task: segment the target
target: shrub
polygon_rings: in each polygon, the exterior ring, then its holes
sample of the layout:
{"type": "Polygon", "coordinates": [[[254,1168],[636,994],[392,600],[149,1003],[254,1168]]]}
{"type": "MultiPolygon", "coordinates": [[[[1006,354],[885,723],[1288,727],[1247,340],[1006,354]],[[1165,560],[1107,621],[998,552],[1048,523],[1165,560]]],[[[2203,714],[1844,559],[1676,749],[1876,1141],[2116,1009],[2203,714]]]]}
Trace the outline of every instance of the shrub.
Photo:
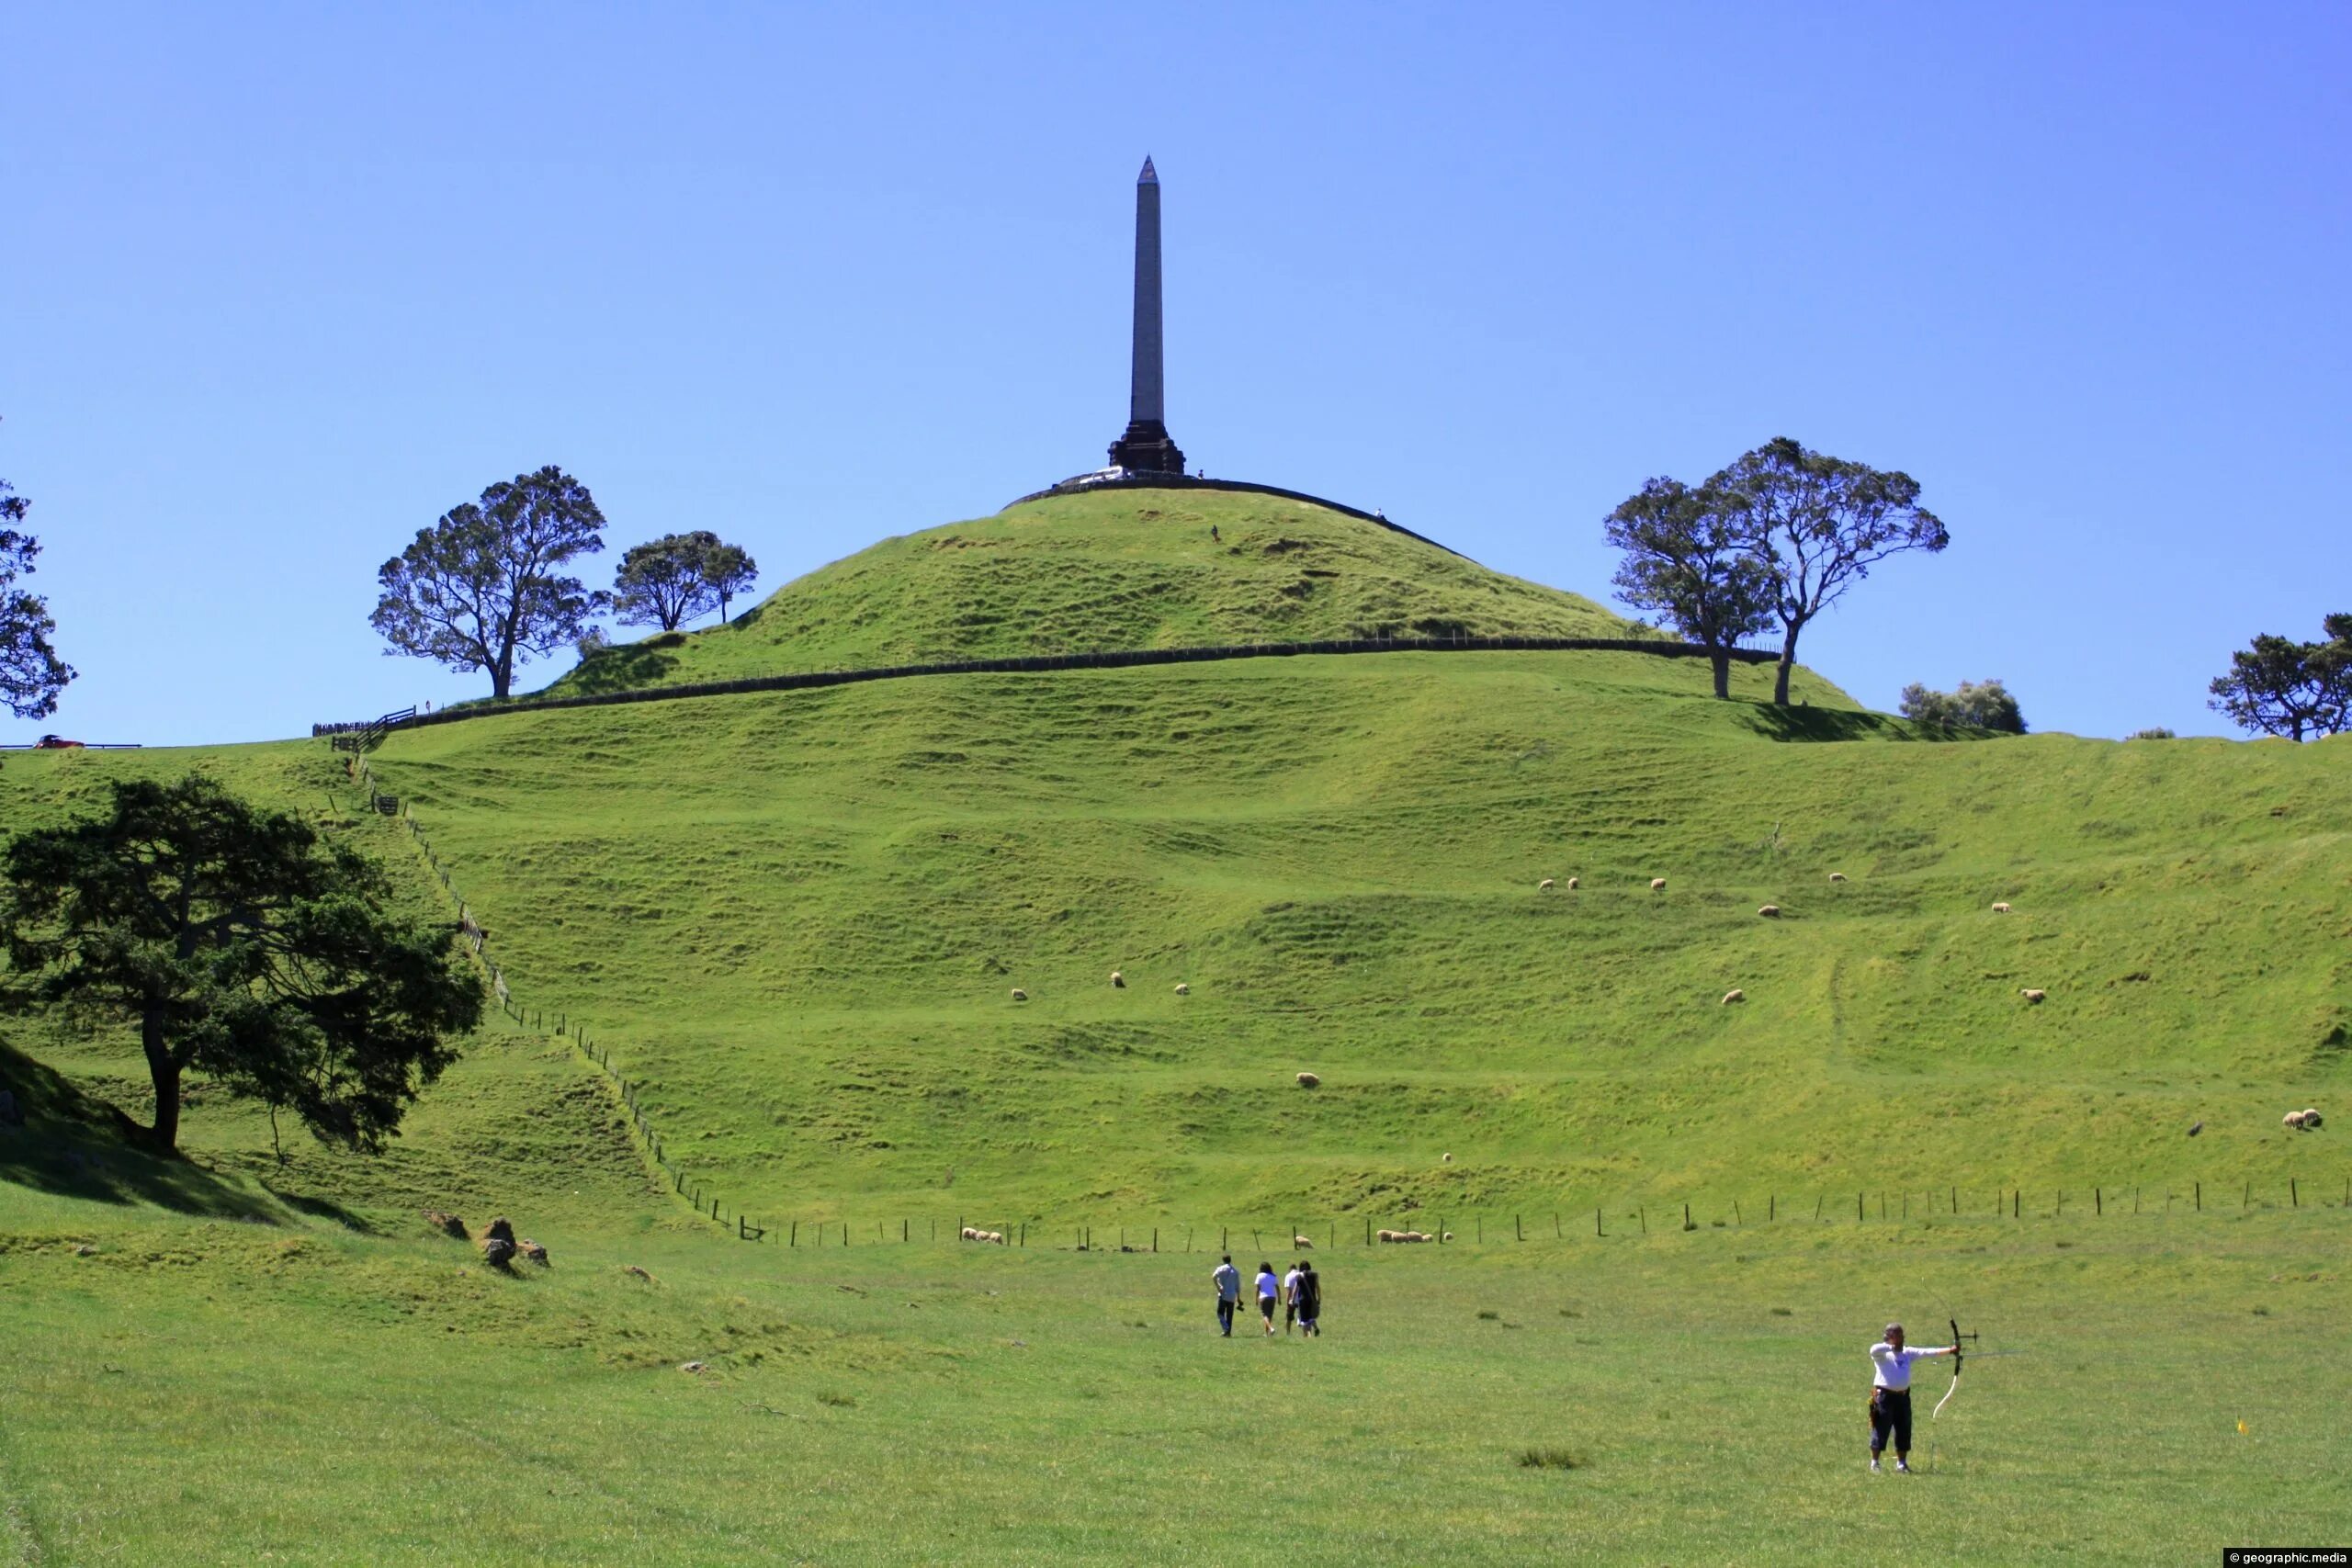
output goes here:
{"type": "Polygon", "coordinates": [[[1582,1467],[1586,1462],[1583,1457],[1566,1449],[1555,1447],[1531,1447],[1521,1450],[1518,1463],[1523,1468],[1568,1470],[1582,1467]]]}
{"type": "Polygon", "coordinates": [[[2157,740],[2177,739],[2175,731],[2164,727],[2153,727],[2135,731],[2126,737],[2126,740],[2157,740]]]}
{"type": "Polygon", "coordinates": [[[576,651],[582,662],[585,662],[605,650],[610,645],[610,637],[602,626],[591,626],[582,632],[575,643],[576,651]]]}
{"type": "Polygon", "coordinates": [[[1916,721],[1957,728],[1974,728],[2021,735],[2028,731],[2017,702],[1998,678],[1977,683],[1962,681],[1954,693],[1937,692],[1915,682],[1903,690],[1900,713],[1916,721]]]}

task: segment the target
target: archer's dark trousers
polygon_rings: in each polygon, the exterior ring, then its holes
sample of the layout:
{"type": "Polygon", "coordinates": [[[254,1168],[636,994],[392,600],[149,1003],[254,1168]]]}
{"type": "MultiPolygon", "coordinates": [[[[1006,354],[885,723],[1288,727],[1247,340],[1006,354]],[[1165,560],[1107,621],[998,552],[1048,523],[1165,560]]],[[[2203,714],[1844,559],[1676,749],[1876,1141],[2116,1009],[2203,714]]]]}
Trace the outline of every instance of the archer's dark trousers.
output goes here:
{"type": "Polygon", "coordinates": [[[1871,1429],[1871,1450],[1874,1456],[1886,1447],[1891,1431],[1897,1453],[1908,1452],[1912,1445],[1912,1410],[1909,1392],[1874,1387],[1870,1404],[1870,1422],[1871,1429]]]}
{"type": "Polygon", "coordinates": [[[1217,1314],[1222,1334],[1227,1337],[1231,1336],[1234,1315],[1237,1303],[1229,1299],[1220,1298],[1217,1303],[1217,1314]]]}

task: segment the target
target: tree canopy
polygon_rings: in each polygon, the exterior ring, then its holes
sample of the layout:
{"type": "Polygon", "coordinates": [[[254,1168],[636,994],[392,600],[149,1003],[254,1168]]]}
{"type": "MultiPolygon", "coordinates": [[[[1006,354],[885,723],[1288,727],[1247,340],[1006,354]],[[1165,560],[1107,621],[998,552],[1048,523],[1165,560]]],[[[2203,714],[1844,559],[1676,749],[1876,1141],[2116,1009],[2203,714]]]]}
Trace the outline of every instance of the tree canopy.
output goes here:
{"type": "Polygon", "coordinates": [[[2211,682],[2209,705],[2248,731],[2299,740],[2352,730],[2352,613],[2327,615],[2323,622],[2324,640],[2308,643],[2268,634],[2256,636],[2248,649],[2233,654],[2230,671],[2211,682]]]}
{"type": "Polygon", "coordinates": [[[62,688],[75,674],[61,659],[50,641],[56,626],[42,597],[17,586],[20,578],[30,575],[41,547],[37,538],[16,528],[28,512],[29,501],[17,494],[6,480],[0,480],[0,700],[18,717],[43,717],[53,712],[62,688]]]}
{"type": "Polygon", "coordinates": [[[1936,691],[1916,682],[1905,687],[1901,694],[1901,714],[1918,722],[2021,735],[2028,732],[2018,704],[1998,678],[1977,683],[1962,681],[1953,693],[1936,691]]]}
{"type": "Polygon", "coordinates": [[[552,466],[485,489],[479,501],[456,506],[379,570],[382,593],[370,619],[396,653],[433,659],[461,671],[488,671],[495,697],[509,695],[517,663],[575,642],[588,616],[603,606],[605,596],[559,570],[576,558],[602,550],[604,519],[586,486],[552,466]]]}
{"type": "Polygon", "coordinates": [[[741,547],[728,544],[708,529],[671,535],[629,548],[616,574],[613,601],[624,624],[658,626],[663,631],[674,630],[688,618],[716,609],[724,614],[728,598],[751,583],[757,569],[741,547]]]}
{"type": "Polygon", "coordinates": [[[1730,653],[1739,638],[1770,626],[1775,601],[1774,581],[1769,567],[1747,549],[1734,513],[1716,493],[1692,490],[1673,479],[1657,478],[1611,513],[1603,525],[1608,542],[1626,553],[1613,581],[1624,603],[1659,615],[1710,653],[1716,697],[1728,698],[1730,653]]]}
{"type": "Polygon", "coordinates": [[[1950,541],[1943,522],[1917,504],[1921,486],[1909,476],[1811,451],[1792,439],[1781,436],[1743,456],[1706,482],[1705,491],[1723,497],[1746,549],[1770,568],[1775,584],[1773,612],[1783,630],[1783,645],[1775,682],[1775,703],[1786,704],[1802,629],[1885,558],[1905,551],[1941,552],[1950,541]]]}
{"type": "Polygon", "coordinates": [[[165,1149],[176,1146],[184,1074],[194,1069],[225,1090],[291,1110],[320,1140],[370,1152],[395,1134],[407,1105],[457,1055],[451,1037],[474,1029],[483,1008],[481,985],[455,956],[454,929],[401,919],[385,911],[383,874],[347,847],[324,842],[297,817],[254,808],[201,773],[174,783],[116,782],[106,815],[17,836],[0,857],[0,927],[15,979],[7,998],[17,1006],[59,1005],[94,1023],[135,1025],[155,1093],[153,1139],[165,1149]]]}

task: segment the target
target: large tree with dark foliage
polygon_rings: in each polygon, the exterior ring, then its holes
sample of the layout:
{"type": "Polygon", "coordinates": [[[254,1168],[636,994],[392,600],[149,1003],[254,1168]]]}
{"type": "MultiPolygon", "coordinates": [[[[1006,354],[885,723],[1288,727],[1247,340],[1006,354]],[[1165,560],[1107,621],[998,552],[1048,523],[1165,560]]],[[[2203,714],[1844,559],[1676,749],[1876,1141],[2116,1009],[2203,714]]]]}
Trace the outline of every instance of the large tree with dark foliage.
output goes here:
{"type": "Polygon", "coordinates": [[[704,558],[705,577],[718,598],[718,606],[723,623],[728,619],[732,597],[750,589],[758,576],[756,562],[741,547],[715,540],[704,558]]]}
{"type": "Polygon", "coordinates": [[[61,689],[74,678],[74,671],[61,660],[49,640],[56,628],[43,598],[16,586],[20,578],[30,575],[40,548],[38,539],[14,526],[24,520],[30,502],[0,479],[0,702],[19,717],[39,718],[53,713],[61,689]]]}
{"type": "Polygon", "coordinates": [[[2250,648],[2233,654],[2230,671],[2211,682],[2209,705],[2249,731],[2300,740],[2352,730],[2352,613],[2327,615],[2322,623],[2326,640],[2310,643],[2266,634],[2255,637],[2250,648]]]}
{"type": "Polygon", "coordinates": [[[0,857],[0,922],[14,978],[7,998],[17,1006],[57,1005],[95,1023],[135,1026],[155,1092],[153,1140],[165,1150],[176,1146],[184,1074],[199,1071],[219,1088],[294,1111],[320,1140],[372,1153],[395,1134],[407,1105],[457,1055],[451,1039],[479,1023],[482,987],[455,955],[455,931],[388,914],[383,874],[347,847],[325,842],[296,817],[253,807],[202,774],[168,784],[145,780],[113,784],[111,807],[103,817],[18,835],[0,857]]]}
{"type": "Polygon", "coordinates": [[[458,671],[487,670],[495,698],[509,695],[517,662],[572,643],[605,597],[560,570],[573,558],[601,550],[604,519],[587,488],[552,466],[485,489],[479,501],[453,508],[379,570],[382,594],[370,620],[395,653],[435,659],[458,671]]]}
{"type": "Polygon", "coordinates": [[[1728,498],[1746,549],[1770,567],[1776,582],[1773,612],[1782,629],[1782,650],[1775,682],[1775,702],[1785,705],[1802,630],[1888,556],[1908,551],[1941,552],[1950,541],[1944,524],[1917,503],[1920,487],[1912,477],[1814,452],[1783,436],[1749,452],[1707,481],[1706,490],[1728,498]]]}
{"type": "Polygon", "coordinates": [[[624,625],[656,626],[670,632],[693,616],[716,609],[725,615],[729,599],[754,581],[757,568],[746,552],[706,529],[667,536],[629,548],[616,574],[613,602],[624,625]]]}
{"type": "Polygon", "coordinates": [[[1717,494],[1659,477],[1610,513],[1604,525],[1608,542],[1626,553],[1613,581],[1624,603],[1659,615],[1710,654],[1715,696],[1727,699],[1731,654],[1739,638],[1770,625],[1774,601],[1774,579],[1767,565],[1746,550],[1734,513],[1717,494]]]}

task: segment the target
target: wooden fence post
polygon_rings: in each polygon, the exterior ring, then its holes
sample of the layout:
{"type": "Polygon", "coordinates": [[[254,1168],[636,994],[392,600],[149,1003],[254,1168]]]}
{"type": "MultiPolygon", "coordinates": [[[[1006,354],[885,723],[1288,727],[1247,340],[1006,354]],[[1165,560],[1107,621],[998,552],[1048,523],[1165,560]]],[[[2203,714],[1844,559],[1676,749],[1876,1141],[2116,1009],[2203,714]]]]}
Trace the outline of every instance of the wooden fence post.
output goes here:
{"type": "Polygon", "coordinates": [[[1523,1224],[1521,1216],[1514,1214],[1515,1239],[1522,1244],[1524,1239],[1523,1224]]]}
{"type": "Polygon", "coordinates": [[[2196,1211],[2201,1213],[2201,1179],[2194,1184],[2194,1193],[2196,1211]]]}

